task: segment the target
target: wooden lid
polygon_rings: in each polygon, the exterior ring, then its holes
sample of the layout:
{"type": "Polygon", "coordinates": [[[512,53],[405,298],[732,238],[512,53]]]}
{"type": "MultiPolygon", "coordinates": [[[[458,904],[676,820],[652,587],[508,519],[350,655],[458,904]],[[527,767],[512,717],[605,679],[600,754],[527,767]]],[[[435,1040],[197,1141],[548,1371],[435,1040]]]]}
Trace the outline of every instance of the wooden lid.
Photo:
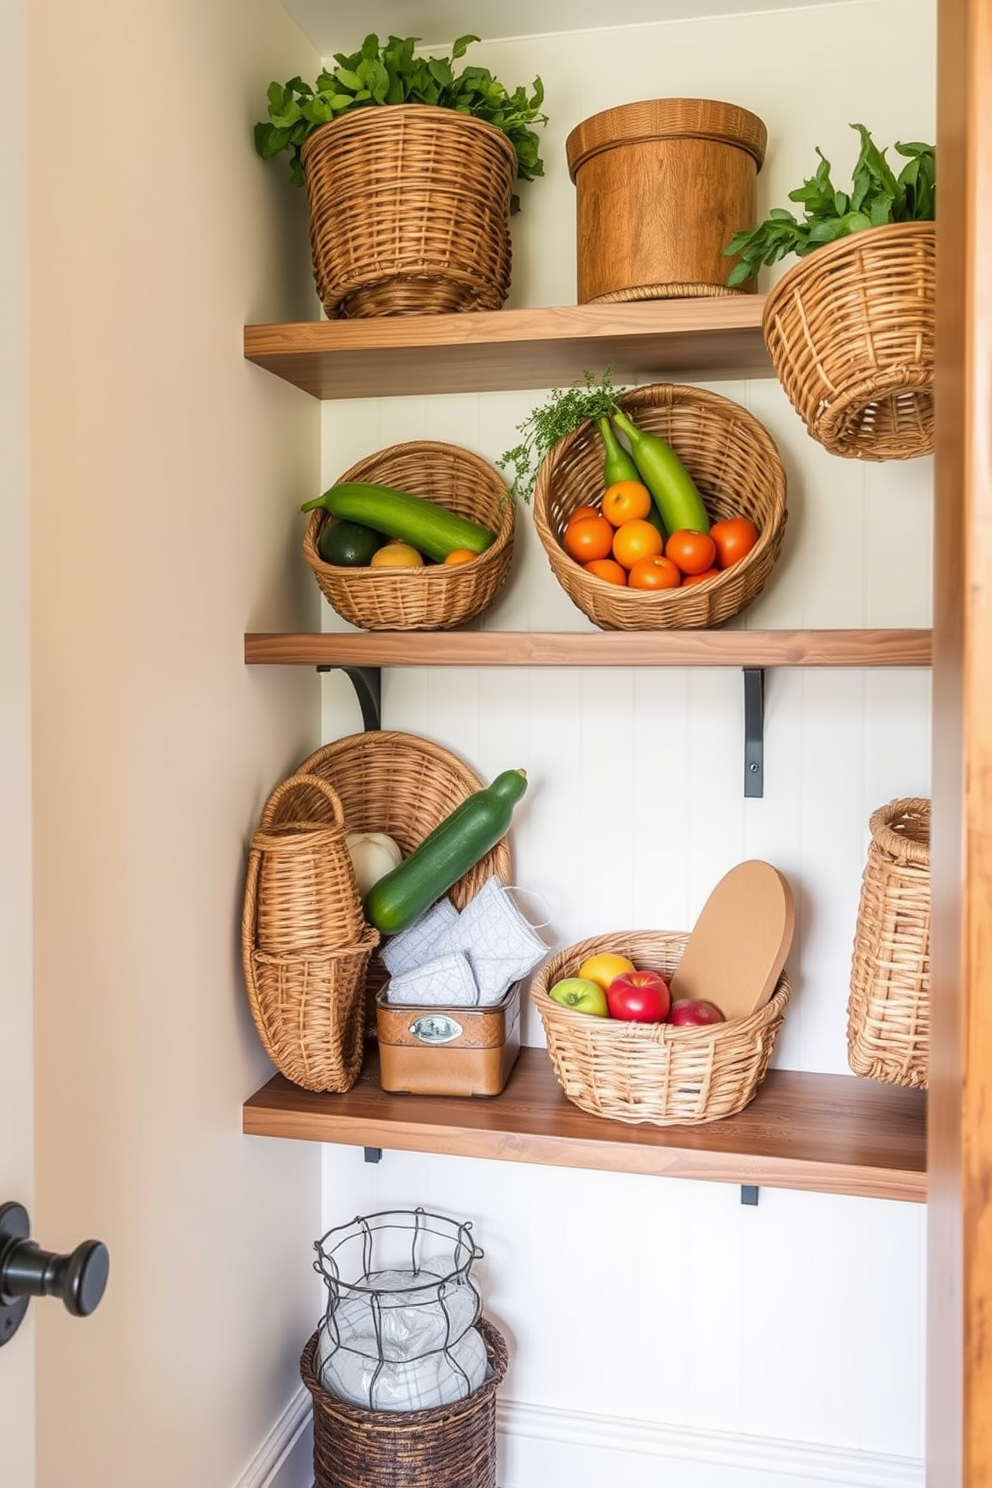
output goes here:
{"type": "Polygon", "coordinates": [[[697,138],[741,148],[753,157],[759,170],[763,162],[767,141],[767,128],[760,118],[742,107],[719,101],[704,99],[670,98],[633,102],[602,111],[581,122],[568,135],[565,146],[570,176],[574,183],[579,168],[595,154],[618,146],[671,138],[697,138]]]}

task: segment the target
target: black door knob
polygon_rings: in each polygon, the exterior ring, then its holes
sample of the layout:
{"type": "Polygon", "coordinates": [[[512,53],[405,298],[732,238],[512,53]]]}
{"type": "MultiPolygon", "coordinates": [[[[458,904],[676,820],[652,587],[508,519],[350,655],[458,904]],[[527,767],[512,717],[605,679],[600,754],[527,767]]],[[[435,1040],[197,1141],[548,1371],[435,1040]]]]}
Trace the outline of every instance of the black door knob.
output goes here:
{"type": "Polygon", "coordinates": [[[93,1312],[103,1297],[109,1273],[109,1255],[105,1244],[95,1240],[85,1240],[67,1255],[42,1250],[29,1238],[30,1224],[26,1210],[19,1203],[0,1204],[0,1346],[13,1334],[21,1322],[31,1296],[57,1296],[73,1316],[86,1316],[93,1312]]]}

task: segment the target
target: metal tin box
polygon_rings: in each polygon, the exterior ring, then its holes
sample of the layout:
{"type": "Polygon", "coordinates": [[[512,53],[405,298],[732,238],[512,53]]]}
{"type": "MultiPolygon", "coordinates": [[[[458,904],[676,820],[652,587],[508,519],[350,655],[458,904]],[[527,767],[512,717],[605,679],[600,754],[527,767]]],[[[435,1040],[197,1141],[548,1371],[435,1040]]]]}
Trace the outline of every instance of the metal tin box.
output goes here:
{"type": "Polygon", "coordinates": [[[386,1002],[386,988],[376,995],[376,1018],[380,1065],[380,1084],[385,1091],[446,1096],[494,1096],[503,1091],[520,1049],[520,987],[518,982],[497,1005],[481,1007],[415,1006],[386,1002]]]}

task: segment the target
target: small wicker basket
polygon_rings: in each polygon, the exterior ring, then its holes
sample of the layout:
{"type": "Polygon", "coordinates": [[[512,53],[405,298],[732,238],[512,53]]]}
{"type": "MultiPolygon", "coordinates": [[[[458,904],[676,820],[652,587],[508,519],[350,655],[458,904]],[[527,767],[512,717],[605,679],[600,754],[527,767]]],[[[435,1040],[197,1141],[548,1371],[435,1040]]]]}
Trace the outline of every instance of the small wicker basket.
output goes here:
{"type": "Polygon", "coordinates": [[[922,1088],[928,1085],[929,1041],[930,814],[930,800],[923,798],[895,800],[873,812],[869,824],[871,837],[862,883],[854,945],[848,1012],[848,1054],[850,1067],[856,1074],[894,1084],[922,1088]]]}
{"type": "Polygon", "coordinates": [[[493,545],[470,562],[458,565],[428,564],[421,568],[395,569],[330,565],[322,560],[317,549],[318,536],[329,515],[319,508],[312,513],[303,538],[303,553],[325,598],[346,621],[364,630],[439,630],[458,626],[480,614],[491,604],[509,575],[515,527],[515,507],[504,478],[482,458],[459,446],[430,441],[412,441],[388,447],[356,463],[337,482],[368,482],[414,493],[496,532],[493,545]]]}
{"type": "Polygon", "coordinates": [[[621,396],[620,403],[642,430],[659,436],[674,448],[696,483],[712,521],[741,515],[752,519],[760,534],[757,543],[744,558],[709,581],[671,590],[647,591],[616,586],[591,574],[565,552],[560,540],[569,516],[578,506],[596,500],[603,489],[603,448],[597,427],[590,421],[558,442],[539,467],[533,500],[534,522],[554,574],[573,602],[600,628],[631,630],[713,628],[732,618],[762,592],[780,551],[786,519],[787,476],[776,446],[766,429],[742,407],[721,396],[699,388],[665,383],[648,385],[621,396]]]}
{"type": "Polygon", "coordinates": [[[310,241],[317,292],[328,318],[388,316],[500,309],[509,291],[511,266],[510,203],[518,163],[514,147],[501,129],[466,114],[425,104],[402,104],[356,109],[316,129],[305,142],[301,152],[310,216],[310,241]]]}
{"type": "Polygon", "coordinates": [[[812,437],[833,455],[876,461],[911,458],[932,453],[934,445],[936,234],[933,222],[908,222],[868,229],[815,250],[789,269],[768,293],[763,314],[763,337],[777,377],[812,437]]]}
{"type": "Polygon", "coordinates": [[[301,1379],[313,1398],[314,1458],[314,1488],[497,1488],[497,1444],[496,1395],[508,1367],[508,1350],[501,1333],[484,1317],[478,1325],[485,1344],[490,1373],[482,1385],[460,1401],[444,1406],[405,1412],[372,1411],[339,1399],[323,1388],[315,1371],[319,1332],[315,1332],[304,1347],[300,1363],[301,1379]]]}
{"type": "Polygon", "coordinates": [[[541,1018],[557,1079],[566,1097],[585,1112],[625,1122],[657,1125],[700,1124],[735,1115],[753,1099],[765,1073],[792,992],[787,976],[782,976],[765,1007],[743,1018],[701,1027],[675,1027],[595,1017],[560,1005],[547,992],[557,981],[576,974],[585,959],[602,951],[626,955],[637,965],[672,974],[688,940],[688,934],[641,930],[594,937],[565,948],[543,966],[531,982],[531,996],[541,1018]]]}

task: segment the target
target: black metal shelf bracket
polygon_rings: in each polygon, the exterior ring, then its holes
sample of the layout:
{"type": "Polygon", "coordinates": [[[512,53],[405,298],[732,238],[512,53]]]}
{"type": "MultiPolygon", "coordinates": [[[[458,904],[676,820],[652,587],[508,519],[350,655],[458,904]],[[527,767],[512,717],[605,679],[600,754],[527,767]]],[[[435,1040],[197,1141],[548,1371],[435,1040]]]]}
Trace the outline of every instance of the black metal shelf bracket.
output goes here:
{"type": "Polygon", "coordinates": [[[752,1185],[742,1185],[740,1190],[741,1198],[740,1200],[742,1205],[751,1206],[757,1206],[759,1201],[759,1190],[758,1186],[752,1185]]]}
{"type": "Polygon", "coordinates": [[[317,672],[342,671],[349,677],[358,699],[362,714],[363,726],[366,730],[375,731],[381,730],[381,667],[338,666],[331,664],[317,664],[317,672]]]}
{"type": "Polygon", "coordinates": [[[764,668],[743,668],[744,693],[744,797],[763,797],[764,668]]]}
{"type": "Polygon", "coordinates": [[[378,1147],[365,1146],[363,1150],[364,1158],[364,1162],[368,1164],[378,1164],[382,1158],[382,1149],[378,1147]]]}

